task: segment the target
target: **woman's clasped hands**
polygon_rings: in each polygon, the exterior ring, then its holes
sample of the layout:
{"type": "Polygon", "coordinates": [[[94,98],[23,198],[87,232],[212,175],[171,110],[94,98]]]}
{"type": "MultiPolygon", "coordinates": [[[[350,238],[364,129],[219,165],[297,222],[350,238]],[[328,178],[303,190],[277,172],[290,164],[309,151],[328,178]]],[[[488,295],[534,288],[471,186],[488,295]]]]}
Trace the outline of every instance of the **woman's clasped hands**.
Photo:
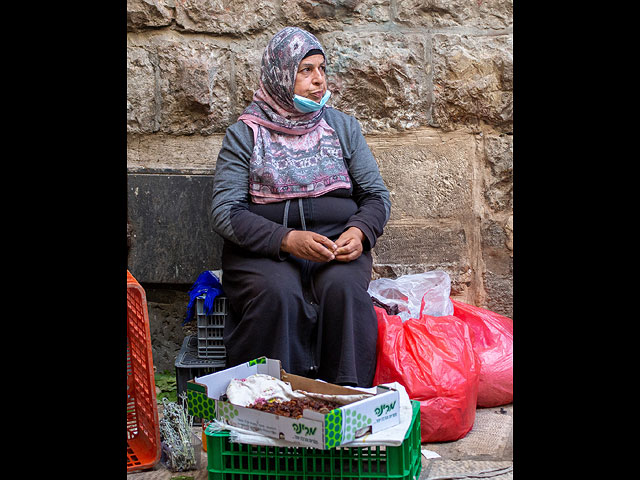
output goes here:
{"type": "Polygon", "coordinates": [[[309,231],[293,230],[287,233],[282,241],[281,250],[297,257],[317,262],[327,262],[333,260],[344,262],[349,262],[358,258],[363,253],[363,243],[364,235],[361,230],[356,227],[350,227],[342,233],[338,239],[334,242],[324,235],[309,231]]]}

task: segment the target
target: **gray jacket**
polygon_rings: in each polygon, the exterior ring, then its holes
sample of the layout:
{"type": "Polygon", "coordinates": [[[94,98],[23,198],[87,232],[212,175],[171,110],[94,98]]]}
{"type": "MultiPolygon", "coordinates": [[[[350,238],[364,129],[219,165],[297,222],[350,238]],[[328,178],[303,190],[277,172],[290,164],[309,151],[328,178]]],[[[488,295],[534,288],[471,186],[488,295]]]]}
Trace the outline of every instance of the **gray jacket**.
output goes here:
{"type": "MultiPolygon", "coordinates": [[[[250,200],[248,191],[249,179],[249,162],[253,148],[253,132],[244,122],[238,121],[227,129],[217,160],[215,172],[211,211],[215,231],[225,239],[241,247],[258,254],[281,260],[287,256],[280,251],[281,240],[292,228],[265,218],[250,211],[250,200]]],[[[377,164],[362,134],[360,125],[356,118],[327,106],[324,119],[337,133],[342,149],[344,159],[352,181],[352,190],[351,195],[358,207],[357,212],[351,216],[344,229],[355,226],[361,229],[366,237],[364,248],[369,249],[374,246],[390,216],[390,197],[378,170],[377,164]]]]}

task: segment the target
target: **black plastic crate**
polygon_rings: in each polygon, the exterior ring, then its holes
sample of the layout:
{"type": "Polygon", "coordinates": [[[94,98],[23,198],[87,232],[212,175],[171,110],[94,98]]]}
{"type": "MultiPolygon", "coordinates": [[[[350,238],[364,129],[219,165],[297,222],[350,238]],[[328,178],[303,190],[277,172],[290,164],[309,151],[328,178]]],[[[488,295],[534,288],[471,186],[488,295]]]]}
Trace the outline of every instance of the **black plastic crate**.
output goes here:
{"type": "Polygon", "coordinates": [[[213,310],[209,315],[204,312],[205,295],[196,298],[197,334],[197,357],[204,358],[222,360],[226,359],[226,350],[223,341],[223,334],[225,322],[228,312],[228,299],[223,296],[216,297],[213,303],[213,310]]]}
{"type": "MultiPolygon", "coordinates": [[[[226,369],[226,360],[201,358],[197,354],[197,346],[198,340],[196,335],[190,335],[185,337],[180,351],[175,360],[176,382],[178,397],[184,392],[186,395],[186,386],[188,381],[198,377],[226,369]]],[[[195,424],[200,424],[199,421],[194,421],[195,424]]]]}

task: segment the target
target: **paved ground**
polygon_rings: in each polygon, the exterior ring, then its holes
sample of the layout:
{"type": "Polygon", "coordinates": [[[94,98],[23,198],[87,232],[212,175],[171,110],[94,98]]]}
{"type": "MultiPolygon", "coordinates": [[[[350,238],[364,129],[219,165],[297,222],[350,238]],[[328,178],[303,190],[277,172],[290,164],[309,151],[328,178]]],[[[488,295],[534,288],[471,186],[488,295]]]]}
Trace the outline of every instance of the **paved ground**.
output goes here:
{"type": "Polygon", "coordinates": [[[422,465],[422,470],[419,480],[434,480],[476,478],[491,478],[497,480],[513,480],[513,404],[501,407],[477,409],[473,428],[465,437],[457,441],[437,443],[423,444],[421,448],[438,453],[440,458],[429,459],[423,458],[422,465]]]}
{"type": "MultiPolygon", "coordinates": [[[[449,480],[487,478],[498,480],[513,480],[513,404],[501,407],[477,409],[473,429],[459,441],[423,444],[422,470],[418,480],[449,480]],[[436,458],[426,458],[435,454],[440,456],[436,458]]],[[[191,478],[195,480],[208,480],[207,453],[201,450],[201,469],[187,472],[170,472],[160,463],[153,469],[127,475],[128,480],[170,480],[176,478],[191,478]]],[[[201,435],[201,427],[194,427],[194,433],[201,435]]]]}

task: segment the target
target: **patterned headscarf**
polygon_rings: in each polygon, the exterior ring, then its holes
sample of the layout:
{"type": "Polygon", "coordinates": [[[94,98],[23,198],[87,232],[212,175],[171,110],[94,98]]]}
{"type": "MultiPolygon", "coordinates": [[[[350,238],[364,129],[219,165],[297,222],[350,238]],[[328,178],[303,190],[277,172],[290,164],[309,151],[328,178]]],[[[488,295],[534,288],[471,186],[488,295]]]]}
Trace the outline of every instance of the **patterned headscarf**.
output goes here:
{"type": "Polygon", "coordinates": [[[261,66],[260,88],[254,93],[253,100],[239,118],[252,128],[254,135],[254,147],[250,161],[249,192],[254,203],[270,203],[300,197],[316,197],[338,188],[350,188],[351,182],[343,160],[342,150],[336,133],[323,119],[326,106],[315,112],[301,113],[293,106],[296,73],[300,62],[310,50],[317,49],[325,53],[316,37],[306,31],[296,27],[286,27],[275,35],[264,50],[261,66]]]}

